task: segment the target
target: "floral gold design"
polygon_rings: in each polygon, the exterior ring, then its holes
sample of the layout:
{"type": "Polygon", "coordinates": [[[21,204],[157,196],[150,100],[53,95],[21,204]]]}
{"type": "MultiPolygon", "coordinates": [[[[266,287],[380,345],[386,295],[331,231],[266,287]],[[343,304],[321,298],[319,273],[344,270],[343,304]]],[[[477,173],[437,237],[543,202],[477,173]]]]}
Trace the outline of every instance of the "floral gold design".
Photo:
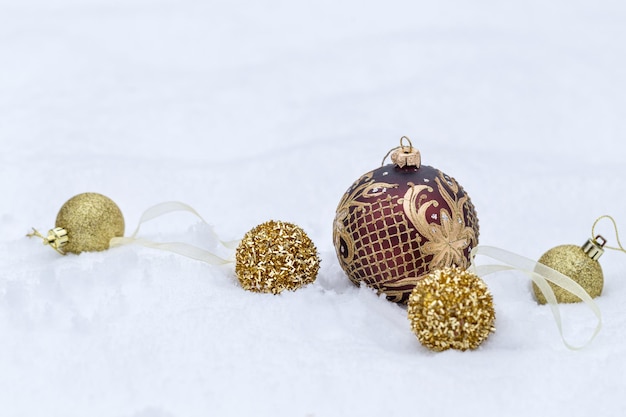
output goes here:
{"type": "Polygon", "coordinates": [[[462,268],[467,268],[468,261],[463,252],[477,241],[474,229],[465,224],[463,214],[464,208],[470,198],[466,195],[457,198],[459,187],[455,180],[441,173],[435,179],[439,192],[450,210],[442,207],[439,211],[438,216],[440,223],[428,223],[427,211],[432,207],[438,207],[439,203],[435,200],[428,200],[423,191],[433,192],[433,188],[423,185],[416,185],[408,182],[409,188],[401,202],[406,215],[417,230],[427,241],[421,245],[421,250],[424,255],[433,255],[429,268],[433,269],[455,266],[462,268]]]}

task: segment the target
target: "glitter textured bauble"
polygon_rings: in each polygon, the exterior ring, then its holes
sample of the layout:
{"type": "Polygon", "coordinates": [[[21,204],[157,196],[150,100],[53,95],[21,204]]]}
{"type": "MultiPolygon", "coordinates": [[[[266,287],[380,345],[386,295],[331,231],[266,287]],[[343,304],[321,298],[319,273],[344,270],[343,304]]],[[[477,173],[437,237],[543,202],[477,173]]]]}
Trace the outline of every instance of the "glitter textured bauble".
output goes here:
{"type": "MultiPolygon", "coordinates": [[[[584,290],[593,298],[599,296],[602,292],[604,281],[602,269],[598,261],[589,256],[583,247],[572,245],[562,245],[551,249],[541,256],[539,262],[569,277],[583,287],[584,290]]],[[[549,283],[559,303],[569,303],[580,302],[581,299],[563,288],[552,283],[549,283]]],[[[546,304],[546,299],[537,286],[533,282],[533,288],[537,301],[541,304],[546,304]]]]}
{"type": "Polygon", "coordinates": [[[295,290],[314,281],[317,276],[320,262],[316,247],[304,231],[298,226],[291,223],[272,220],[259,225],[247,232],[244,236],[236,250],[236,274],[243,288],[251,291],[277,294],[285,290],[295,290]]]}
{"type": "Polygon", "coordinates": [[[484,282],[476,275],[460,268],[447,268],[433,272],[418,282],[411,294],[408,303],[408,316],[413,332],[424,346],[434,351],[443,351],[451,348],[459,350],[475,349],[494,331],[495,313],[492,296],[484,282]]]}
{"type": "Polygon", "coordinates": [[[479,227],[475,209],[469,197],[455,179],[432,167],[421,164],[419,152],[411,147],[399,147],[392,155],[393,164],[386,165],[365,174],[349,188],[338,205],[333,230],[334,245],[340,265],[354,284],[363,283],[386,295],[389,300],[405,303],[417,282],[424,276],[435,270],[451,266],[468,267],[470,251],[478,244],[479,227]]]}
{"type": "Polygon", "coordinates": [[[83,193],[70,198],[61,208],[56,219],[56,227],[64,229],[67,233],[67,241],[61,249],[65,252],[77,253],[92,251],[101,251],[109,248],[109,243],[112,238],[123,236],[125,227],[123,215],[118,207],[112,200],[105,196],[97,193],[83,193]]]}

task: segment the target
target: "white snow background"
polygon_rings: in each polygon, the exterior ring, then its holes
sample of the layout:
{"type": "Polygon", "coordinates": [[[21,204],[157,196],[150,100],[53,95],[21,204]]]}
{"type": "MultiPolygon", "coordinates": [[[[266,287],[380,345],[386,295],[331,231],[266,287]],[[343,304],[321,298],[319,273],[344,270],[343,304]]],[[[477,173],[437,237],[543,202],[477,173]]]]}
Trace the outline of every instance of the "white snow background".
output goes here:
{"type": "MultiPolygon", "coordinates": [[[[469,194],[480,216],[480,244],[498,246],[534,259],[558,244],[582,244],[590,235],[592,222],[603,213],[614,214],[625,235],[626,6],[623,1],[388,1],[0,0],[0,416],[111,416],[115,417],[254,416],[622,416],[626,407],[626,281],[626,254],[608,251],[601,260],[605,276],[604,294],[596,300],[603,314],[604,328],[589,347],[573,352],[562,344],[549,308],[535,304],[527,277],[513,272],[486,276],[496,304],[497,330],[477,351],[433,353],[422,347],[410,330],[405,309],[350,283],[338,264],[332,243],[332,220],[341,196],[358,176],[378,166],[386,152],[407,134],[422,153],[422,161],[456,178],[469,194]],[[89,190],[112,197],[125,215],[127,234],[132,232],[143,210],[161,201],[178,200],[194,206],[225,240],[237,239],[257,224],[274,219],[298,223],[316,243],[323,264],[316,282],[300,290],[276,296],[246,292],[238,285],[233,266],[213,266],[165,252],[130,245],[101,252],[62,256],[25,235],[32,225],[44,232],[52,227],[59,208],[70,197],[89,190]]],[[[144,237],[211,245],[206,226],[182,212],[152,221],[141,230],[144,237]]],[[[567,336],[576,344],[592,333],[595,321],[585,304],[562,306],[567,336]]],[[[598,230],[614,245],[616,236],[604,222],[598,230]]]]}

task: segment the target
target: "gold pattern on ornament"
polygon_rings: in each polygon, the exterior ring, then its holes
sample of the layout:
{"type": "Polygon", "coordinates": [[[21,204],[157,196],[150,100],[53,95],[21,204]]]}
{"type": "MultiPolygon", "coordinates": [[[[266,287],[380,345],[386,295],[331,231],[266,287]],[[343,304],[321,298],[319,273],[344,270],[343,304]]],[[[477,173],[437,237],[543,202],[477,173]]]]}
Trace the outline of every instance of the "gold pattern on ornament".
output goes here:
{"type": "Polygon", "coordinates": [[[405,213],[413,225],[427,241],[420,247],[423,254],[433,256],[430,264],[433,269],[442,268],[454,265],[463,268],[467,267],[468,261],[463,251],[476,242],[476,235],[473,229],[465,224],[463,216],[464,209],[469,200],[467,195],[457,198],[459,187],[455,180],[440,173],[438,178],[435,178],[439,192],[451,210],[440,208],[438,215],[441,224],[428,223],[426,213],[432,207],[438,207],[439,203],[434,200],[423,201],[429,198],[422,192],[427,191],[432,192],[432,188],[424,185],[416,185],[412,183],[407,183],[410,187],[401,202],[403,206],[405,213]]]}
{"type": "Polygon", "coordinates": [[[349,218],[351,209],[354,208],[358,211],[362,211],[370,207],[373,203],[358,201],[355,200],[357,194],[369,199],[381,196],[387,192],[387,189],[396,188],[400,185],[396,184],[381,182],[374,182],[372,170],[362,176],[356,183],[360,185],[355,187],[344,195],[337,208],[334,222],[333,235],[334,246],[345,250],[340,260],[345,266],[353,261],[355,243],[351,234],[346,229],[345,221],[349,218]],[[340,244],[342,239],[345,243],[345,246],[340,244]]]}
{"type": "Polygon", "coordinates": [[[397,210],[399,196],[388,194],[381,198],[378,198],[358,211],[354,209],[347,220],[347,228],[352,234],[354,247],[359,249],[358,255],[348,265],[340,255],[339,260],[351,281],[357,285],[363,283],[377,289],[379,293],[384,293],[388,299],[397,302],[403,301],[407,293],[413,289],[418,278],[414,276],[414,271],[423,269],[426,259],[422,256],[416,256],[415,247],[423,240],[411,226],[402,210],[397,210]],[[370,227],[381,219],[386,219],[380,227],[370,227]],[[395,255],[397,249],[401,252],[401,256],[395,255]]]}

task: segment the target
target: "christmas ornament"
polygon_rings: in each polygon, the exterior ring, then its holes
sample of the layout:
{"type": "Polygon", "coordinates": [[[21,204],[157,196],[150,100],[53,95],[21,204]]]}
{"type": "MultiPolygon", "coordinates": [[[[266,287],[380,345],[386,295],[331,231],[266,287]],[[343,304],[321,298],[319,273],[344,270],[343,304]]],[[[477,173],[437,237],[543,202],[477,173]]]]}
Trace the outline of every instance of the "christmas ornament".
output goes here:
{"type": "MultiPolygon", "coordinates": [[[[582,286],[589,295],[593,298],[599,296],[602,292],[604,281],[603,272],[598,260],[603,253],[606,240],[599,235],[594,238],[588,240],[583,246],[569,245],[562,245],[551,249],[545,253],[540,257],[539,262],[569,277],[582,286]]],[[[571,303],[581,301],[580,298],[560,287],[550,283],[550,285],[559,303],[571,303]]],[[[547,302],[545,297],[537,285],[533,283],[533,290],[537,300],[541,305],[547,302]]]]}
{"type": "MultiPolygon", "coordinates": [[[[626,252],[620,241],[617,224],[613,217],[606,215],[597,218],[592,227],[591,236],[582,246],[570,245],[563,245],[550,249],[540,257],[539,263],[547,266],[569,277],[577,283],[593,298],[601,295],[604,284],[604,278],[601,266],[598,261],[606,249],[626,252]],[[596,227],[603,218],[611,221],[616,235],[617,247],[605,246],[607,242],[605,238],[595,232],[596,227]]],[[[573,303],[582,301],[579,297],[551,283],[557,302],[562,303],[573,303]]],[[[546,304],[546,298],[534,282],[533,289],[537,301],[541,304],[546,304]]]]}
{"type": "Polygon", "coordinates": [[[87,251],[101,251],[109,248],[109,243],[112,238],[122,236],[124,232],[124,219],[119,207],[109,198],[99,193],[82,193],[71,198],[62,206],[56,218],[55,227],[49,231],[47,236],[43,236],[35,228],[28,236],[37,236],[43,239],[43,243],[50,246],[61,254],[72,253],[78,254],[87,251]]]}
{"type": "Polygon", "coordinates": [[[320,262],[315,245],[301,228],[291,223],[276,221],[269,221],[257,226],[245,234],[236,251],[236,274],[243,288],[255,292],[270,292],[276,295],[284,290],[294,290],[314,281],[317,275],[320,262]]]}
{"type": "Polygon", "coordinates": [[[495,312],[493,304],[493,298],[486,285],[477,275],[457,267],[448,267],[435,271],[418,281],[413,290],[408,301],[408,316],[413,331],[421,343],[426,347],[434,351],[443,351],[451,348],[461,350],[476,349],[494,330],[495,312]]]}
{"type": "Polygon", "coordinates": [[[421,164],[421,157],[408,138],[402,136],[399,147],[390,151],[393,164],[384,165],[363,175],[347,191],[337,207],[333,230],[334,244],[339,262],[351,281],[358,285],[362,282],[386,295],[389,300],[405,303],[417,282],[432,271],[453,266],[468,268],[470,251],[478,244],[479,227],[475,209],[469,197],[455,179],[432,167],[421,164]]]}

